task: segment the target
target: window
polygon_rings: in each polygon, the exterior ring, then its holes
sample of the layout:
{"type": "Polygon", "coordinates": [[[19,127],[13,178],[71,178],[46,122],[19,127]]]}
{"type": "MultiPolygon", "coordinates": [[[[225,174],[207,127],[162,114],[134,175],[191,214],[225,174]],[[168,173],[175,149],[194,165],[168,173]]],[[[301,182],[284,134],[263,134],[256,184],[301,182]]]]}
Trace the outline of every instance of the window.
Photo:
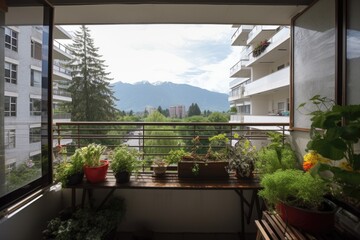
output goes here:
{"type": "Polygon", "coordinates": [[[42,48],[41,44],[35,41],[31,40],[31,57],[36,59],[41,60],[42,51],[41,47],[42,48]]]}
{"type": "Polygon", "coordinates": [[[5,130],[5,149],[12,149],[16,147],[16,140],[15,129],[11,129],[9,130],[5,130]]]}
{"type": "Polygon", "coordinates": [[[17,65],[11,63],[5,62],[5,82],[15,84],[17,84],[17,65]]]}
{"type": "Polygon", "coordinates": [[[30,85],[33,87],[41,87],[41,72],[31,69],[31,74],[30,85]]]}
{"type": "Polygon", "coordinates": [[[16,162],[11,162],[13,163],[6,164],[6,173],[8,174],[15,169],[16,165],[16,162]]]}
{"type": "Polygon", "coordinates": [[[41,140],[41,127],[33,127],[35,128],[30,128],[29,137],[29,143],[33,143],[40,142],[41,140]]]}
{"type": "Polygon", "coordinates": [[[11,29],[7,28],[5,28],[5,47],[14,51],[17,51],[18,49],[18,33],[15,31],[11,29]]]}
{"type": "Polygon", "coordinates": [[[30,98],[30,115],[33,116],[40,116],[41,114],[41,101],[40,99],[30,98]]]}
{"type": "Polygon", "coordinates": [[[242,114],[250,114],[250,105],[244,105],[239,107],[239,112],[242,114]]]}
{"type": "Polygon", "coordinates": [[[5,110],[4,112],[5,116],[16,116],[16,112],[17,98],[15,97],[5,96],[5,104],[4,108],[5,110]]]}

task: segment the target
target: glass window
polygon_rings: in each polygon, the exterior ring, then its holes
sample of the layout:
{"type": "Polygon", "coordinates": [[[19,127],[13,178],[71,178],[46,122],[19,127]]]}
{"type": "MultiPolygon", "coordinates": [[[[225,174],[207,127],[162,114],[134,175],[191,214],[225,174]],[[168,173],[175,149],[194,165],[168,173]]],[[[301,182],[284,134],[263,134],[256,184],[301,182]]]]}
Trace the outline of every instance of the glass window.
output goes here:
{"type": "Polygon", "coordinates": [[[33,116],[40,116],[41,114],[41,101],[40,99],[30,98],[30,115],[33,116]]]}
{"type": "Polygon", "coordinates": [[[16,116],[16,112],[17,98],[15,97],[5,96],[5,100],[4,113],[5,116],[16,116]]]}
{"type": "Polygon", "coordinates": [[[18,65],[6,62],[5,63],[5,82],[11,83],[13,84],[17,84],[17,66],[18,65]]]}
{"type": "Polygon", "coordinates": [[[32,40],[31,43],[31,57],[36,59],[41,60],[42,48],[41,44],[37,42],[32,40]]]}
{"type": "Polygon", "coordinates": [[[41,87],[41,72],[31,69],[31,74],[30,85],[33,87],[41,87]]]}
{"type": "Polygon", "coordinates": [[[41,140],[41,127],[33,127],[35,128],[30,128],[29,135],[29,143],[33,143],[40,142],[41,140]]]}
{"type": "Polygon", "coordinates": [[[5,130],[5,149],[11,149],[16,147],[16,140],[15,129],[11,129],[9,130],[5,130]]]}
{"type": "Polygon", "coordinates": [[[5,47],[14,51],[17,51],[18,49],[18,33],[15,31],[11,29],[7,28],[5,28],[5,47]]]}

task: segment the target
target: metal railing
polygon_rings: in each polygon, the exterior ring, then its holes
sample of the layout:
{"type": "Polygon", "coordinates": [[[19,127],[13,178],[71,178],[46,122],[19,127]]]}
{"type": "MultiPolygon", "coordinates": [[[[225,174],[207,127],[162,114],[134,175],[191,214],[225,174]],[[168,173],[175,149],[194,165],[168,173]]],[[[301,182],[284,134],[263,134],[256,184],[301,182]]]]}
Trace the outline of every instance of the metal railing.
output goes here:
{"type": "Polygon", "coordinates": [[[209,138],[215,135],[225,133],[230,142],[236,141],[235,135],[246,137],[256,145],[263,145],[267,140],[267,132],[272,131],[277,131],[286,134],[288,123],[216,123],[208,122],[204,123],[174,122],[95,122],[57,122],[54,127],[53,139],[57,139],[59,145],[62,140],[71,140],[72,144],[68,146],[68,153],[71,154],[75,149],[86,145],[93,142],[105,145],[111,150],[120,145],[125,144],[140,151],[142,159],[150,159],[156,156],[164,156],[168,155],[170,151],[179,149],[190,150],[193,146],[192,139],[198,136],[201,142],[199,150],[199,154],[205,154],[209,146],[209,138]]]}

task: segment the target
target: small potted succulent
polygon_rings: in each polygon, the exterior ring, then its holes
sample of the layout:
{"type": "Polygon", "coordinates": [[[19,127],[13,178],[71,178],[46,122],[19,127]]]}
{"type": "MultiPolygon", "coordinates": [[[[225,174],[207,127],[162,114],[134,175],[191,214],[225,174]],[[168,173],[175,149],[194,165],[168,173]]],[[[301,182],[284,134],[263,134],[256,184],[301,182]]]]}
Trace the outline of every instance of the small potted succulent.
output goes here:
{"type": "Polygon", "coordinates": [[[140,153],[135,149],[124,145],[116,148],[113,153],[111,158],[112,158],[110,166],[111,170],[112,169],[116,179],[117,184],[118,183],[124,183],[129,182],[131,174],[133,171],[137,171],[140,167],[141,166],[141,162],[138,158],[140,153]]]}
{"type": "Polygon", "coordinates": [[[152,166],[151,166],[154,172],[154,175],[158,177],[161,177],[165,175],[167,169],[168,163],[169,162],[165,159],[160,157],[155,157],[152,162],[152,166]]]}
{"type": "Polygon", "coordinates": [[[255,162],[257,157],[256,148],[257,147],[253,146],[249,140],[243,137],[239,137],[236,133],[234,137],[239,140],[233,145],[230,145],[228,151],[227,155],[229,163],[228,170],[236,170],[236,176],[239,178],[253,178],[253,172],[255,168],[255,162]]]}
{"type": "Polygon", "coordinates": [[[101,156],[105,152],[106,148],[106,147],[99,144],[96,144],[92,143],[87,146],[80,149],[80,151],[84,158],[84,171],[87,181],[94,183],[105,181],[106,176],[109,164],[109,160],[100,160],[101,156]]]}

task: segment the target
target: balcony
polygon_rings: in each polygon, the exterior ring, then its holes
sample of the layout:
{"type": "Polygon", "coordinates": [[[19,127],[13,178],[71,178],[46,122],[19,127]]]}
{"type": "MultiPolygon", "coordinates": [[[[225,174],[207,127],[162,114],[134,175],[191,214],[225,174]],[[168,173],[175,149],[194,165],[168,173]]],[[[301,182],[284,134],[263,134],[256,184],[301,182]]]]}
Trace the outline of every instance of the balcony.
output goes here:
{"type": "Polygon", "coordinates": [[[54,61],[53,68],[53,74],[55,79],[58,80],[72,80],[71,71],[63,66],[63,65],[58,62],[54,61]]]}
{"type": "Polygon", "coordinates": [[[250,33],[254,26],[252,25],[241,25],[235,32],[232,37],[231,39],[232,43],[232,46],[245,46],[247,45],[247,41],[249,33],[250,33]]]}
{"type": "Polygon", "coordinates": [[[247,67],[254,65],[252,64],[273,63],[277,60],[289,56],[290,42],[290,28],[288,27],[283,27],[281,30],[276,33],[273,37],[268,40],[269,44],[269,45],[259,56],[255,57],[254,57],[252,53],[249,53],[249,60],[247,63],[247,67]]]}
{"type": "Polygon", "coordinates": [[[251,45],[252,44],[257,43],[266,39],[268,39],[275,33],[279,26],[277,25],[267,25],[269,26],[261,25],[256,25],[248,35],[247,44],[247,45],[251,45]]]}
{"type": "Polygon", "coordinates": [[[70,51],[66,46],[55,40],[54,39],[53,45],[53,49],[54,49],[53,53],[53,57],[54,59],[65,60],[71,60],[72,58],[71,52],[70,51]]]}
{"type": "Polygon", "coordinates": [[[53,89],[53,98],[54,100],[70,102],[72,101],[71,95],[68,91],[61,89],[53,89]]]}
{"type": "MultiPolygon", "coordinates": [[[[249,124],[252,123],[261,123],[265,122],[272,123],[279,123],[288,124],[289,122],[289,116],[266,115],[258,115],[238,114],[233,114],[235,115],[231,115],[230,123],[243,123],[245,122],[249,124]]],[[[266,127],[266,129],[270,129],[273,131],[279,130],[278,126],[272,126],[270,127],[266,127]]],[[[252,128],[257,129],[264,131],[265,128],[262,126],[256,125],[258,126],[252,126],[252,128]]]]}
{"type": "Polygon", "coordinates": [[[266,76],[250,83],[245,86],[244,96],[249,97],[256,94],[267,93],[270,91],[272,91],[280,88],[289,86],[290,82],[290,67],[286,67],[286,68],[280,70],[266,76]]]}
{"type": "Polygon", "coordinates": [[[232,68],[231,66],[230,73],[230,77],[245,78],[249,78],[251,74],[251,68],[250,68],[246,66],[248,61],[244,60],[240,60],[240,61],[236,63],[232,68]]]}

